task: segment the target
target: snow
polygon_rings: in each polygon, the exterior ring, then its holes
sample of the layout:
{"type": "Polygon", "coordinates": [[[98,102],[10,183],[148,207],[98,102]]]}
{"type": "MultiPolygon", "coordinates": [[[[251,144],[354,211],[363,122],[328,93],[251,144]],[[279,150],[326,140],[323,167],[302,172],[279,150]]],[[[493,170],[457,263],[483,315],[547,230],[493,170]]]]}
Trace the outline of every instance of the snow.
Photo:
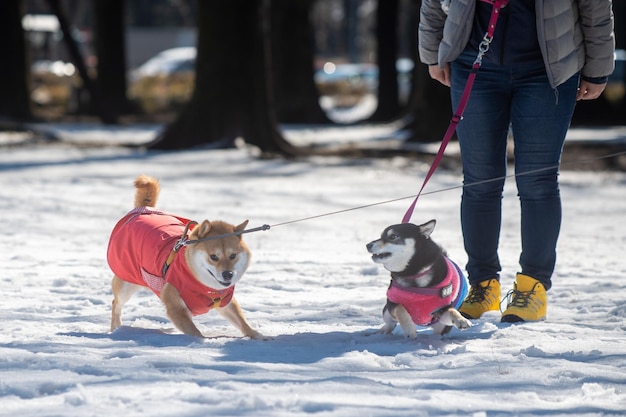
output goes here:
{"type": "MultiPolygon", "coordinates": [[[[65,129],[65,141],[4,147],[0,153],[0,213],[4,222],[0,247],[2,299],[0,306],[0,416],[310,416],[330,417],[357,416],[614,416],[626,414],[626,262],[625,257],[626,173],[563,171],[561,178],[564,212],[557,264],[546,322],[502,325],[496,312],[473,322],[473,327],[441,337],[420,326],[417,340],[406,340],[399,328],[391,335],[378,334],[389,274],[370,260],[364,244],[376,238],[385,226],[399,222],[429,167],[425,162],[400,157],[385,159],[308,158],[294,161],[257,159],[250,149],[159,152],[113,146],[74,146],[71,141],[125,142],[108,129],[92,129],[88,141],[78,129],[65,129]],[[132,207],[134,178],[143,172],[160,178],[162,189],[159,208],[195,219],[221,219],[236,223],[249,218],[251,228],[269,224],[272,229],[244,235],[253,253],[253,261],[235,293],[251,325],[274,339],[265,342],[243,338],[214,311],[194,319],[208,339],[185,336],[172,327],[159,300],[149,291],[141,292],[125,306],[122,328],[110,333],[110,274],[104,254],[112,226],[132,207]]],[[[433,237],[462,266],[466,260],[459,226],[460,171],[440,169],[432,178],[414,213],[413,222],[438,221],[433,237]]],[[[503,292],[512,286],[519,250],[519,213],[513,178],[506,181],[501,249],[503,292]]],[[[148,140],[151,131],[126,130],[135,141],[148,140]]]]}

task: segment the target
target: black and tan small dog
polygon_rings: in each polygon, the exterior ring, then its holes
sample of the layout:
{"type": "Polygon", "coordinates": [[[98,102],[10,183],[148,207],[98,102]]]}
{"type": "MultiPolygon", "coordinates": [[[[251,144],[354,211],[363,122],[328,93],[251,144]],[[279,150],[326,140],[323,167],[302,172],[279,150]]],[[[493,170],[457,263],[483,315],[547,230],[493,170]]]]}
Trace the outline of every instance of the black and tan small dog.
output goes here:
{"type": "Polygon", "coordinates": [[[391,274],[391,283],[387,292],[387,302],[383,310],[384,325],[378,332],[388,334],[392,332],[398,323],[409,338],[417,337],[416,325],[431,326],[436,334],[446,334],[453,326],[459,329],[466,329],[472,325],[457,310],[467,295],[469,284],[457,265],[448,259],[443,249],[430,238],[436,223],[435,219],[419,226],[409,223],[398,224],[387,227],[378,239],[368,243],[366,247],[374,262],[382,264],[391,274]]]}

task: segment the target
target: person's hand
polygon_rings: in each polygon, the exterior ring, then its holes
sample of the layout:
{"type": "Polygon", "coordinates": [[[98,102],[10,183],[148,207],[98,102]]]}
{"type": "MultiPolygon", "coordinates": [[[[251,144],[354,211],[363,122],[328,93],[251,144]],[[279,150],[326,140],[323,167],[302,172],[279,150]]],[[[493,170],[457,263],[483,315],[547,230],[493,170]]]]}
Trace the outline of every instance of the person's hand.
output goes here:
{"type": "Polygon", "coordinates": [[[442,69],[437,65],[429,65],[429,73],[432,79],[436,80],[446,86],[450,87],[450,67],[447,62],[442,69]]]}
{"type": "Polygon", "coordinates": [[[598,98],[604,90],[606,86],[606,83],[602,84],[595,84],[581,79],[580,85],[577,92],[577,98],[576,96],[577,101],[584,100],[592,100],[598,98]]]}

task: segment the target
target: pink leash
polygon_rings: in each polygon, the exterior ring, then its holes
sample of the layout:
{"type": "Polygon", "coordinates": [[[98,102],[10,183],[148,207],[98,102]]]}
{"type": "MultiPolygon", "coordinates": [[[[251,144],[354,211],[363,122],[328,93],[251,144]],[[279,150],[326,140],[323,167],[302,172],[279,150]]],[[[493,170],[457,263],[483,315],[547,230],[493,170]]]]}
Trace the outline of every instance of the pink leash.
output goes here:
{"type": "Polygon", "coordinates": [[[509,0],[480,0],[493,4],[493,7],[488,29],[479,47],[479,51],[477,57],[472,66],[472,68],[459,103],[451,119],[451,121],[440,146],[437,154],[428,172],[418,193],[403,217],[402,223],[409,223],[417,202],[426,185],[437,168],[444,154],[445,150],[462,118],[465,109],[478,71],[482,63],[482,59],[484,55],[488,50],[491,42],[492,42],[497,20],[500,13],[500,9],[506,6],[509,0]]]}

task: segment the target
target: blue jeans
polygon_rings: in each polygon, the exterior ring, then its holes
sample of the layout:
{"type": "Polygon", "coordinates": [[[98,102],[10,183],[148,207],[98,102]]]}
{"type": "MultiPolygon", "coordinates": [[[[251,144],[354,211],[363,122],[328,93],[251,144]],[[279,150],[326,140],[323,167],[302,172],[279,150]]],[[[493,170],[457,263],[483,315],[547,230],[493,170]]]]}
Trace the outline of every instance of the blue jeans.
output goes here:
{"type": "MultiPolygon", "coordinates": [[[[461,220],[465,249],[468,256],[467,272],[470,283],[475,284],[486,279],[499,278],[501,267],[498,254],[501,225],[501,204],[507,167],[507,137],[510,126],[513,134],[516,183],[521,209],[521,254],[519,260],[522,273],[538,280],[549,290],[556,260],[556,248],[561,222],[561,204],[558,180],[559,165],[565,136],[570,124],[575,106],[579,75],[574,76],[556,89],[551,88],[543,65],[509,67],[484,63],[478,72],[467,107],[457,129],[463,165],[464,185],[461,206],[461,220]]],[[[457,107],[475,56],[464,52],[451,66],[451,93],[453,108],[457,107]]]]}

